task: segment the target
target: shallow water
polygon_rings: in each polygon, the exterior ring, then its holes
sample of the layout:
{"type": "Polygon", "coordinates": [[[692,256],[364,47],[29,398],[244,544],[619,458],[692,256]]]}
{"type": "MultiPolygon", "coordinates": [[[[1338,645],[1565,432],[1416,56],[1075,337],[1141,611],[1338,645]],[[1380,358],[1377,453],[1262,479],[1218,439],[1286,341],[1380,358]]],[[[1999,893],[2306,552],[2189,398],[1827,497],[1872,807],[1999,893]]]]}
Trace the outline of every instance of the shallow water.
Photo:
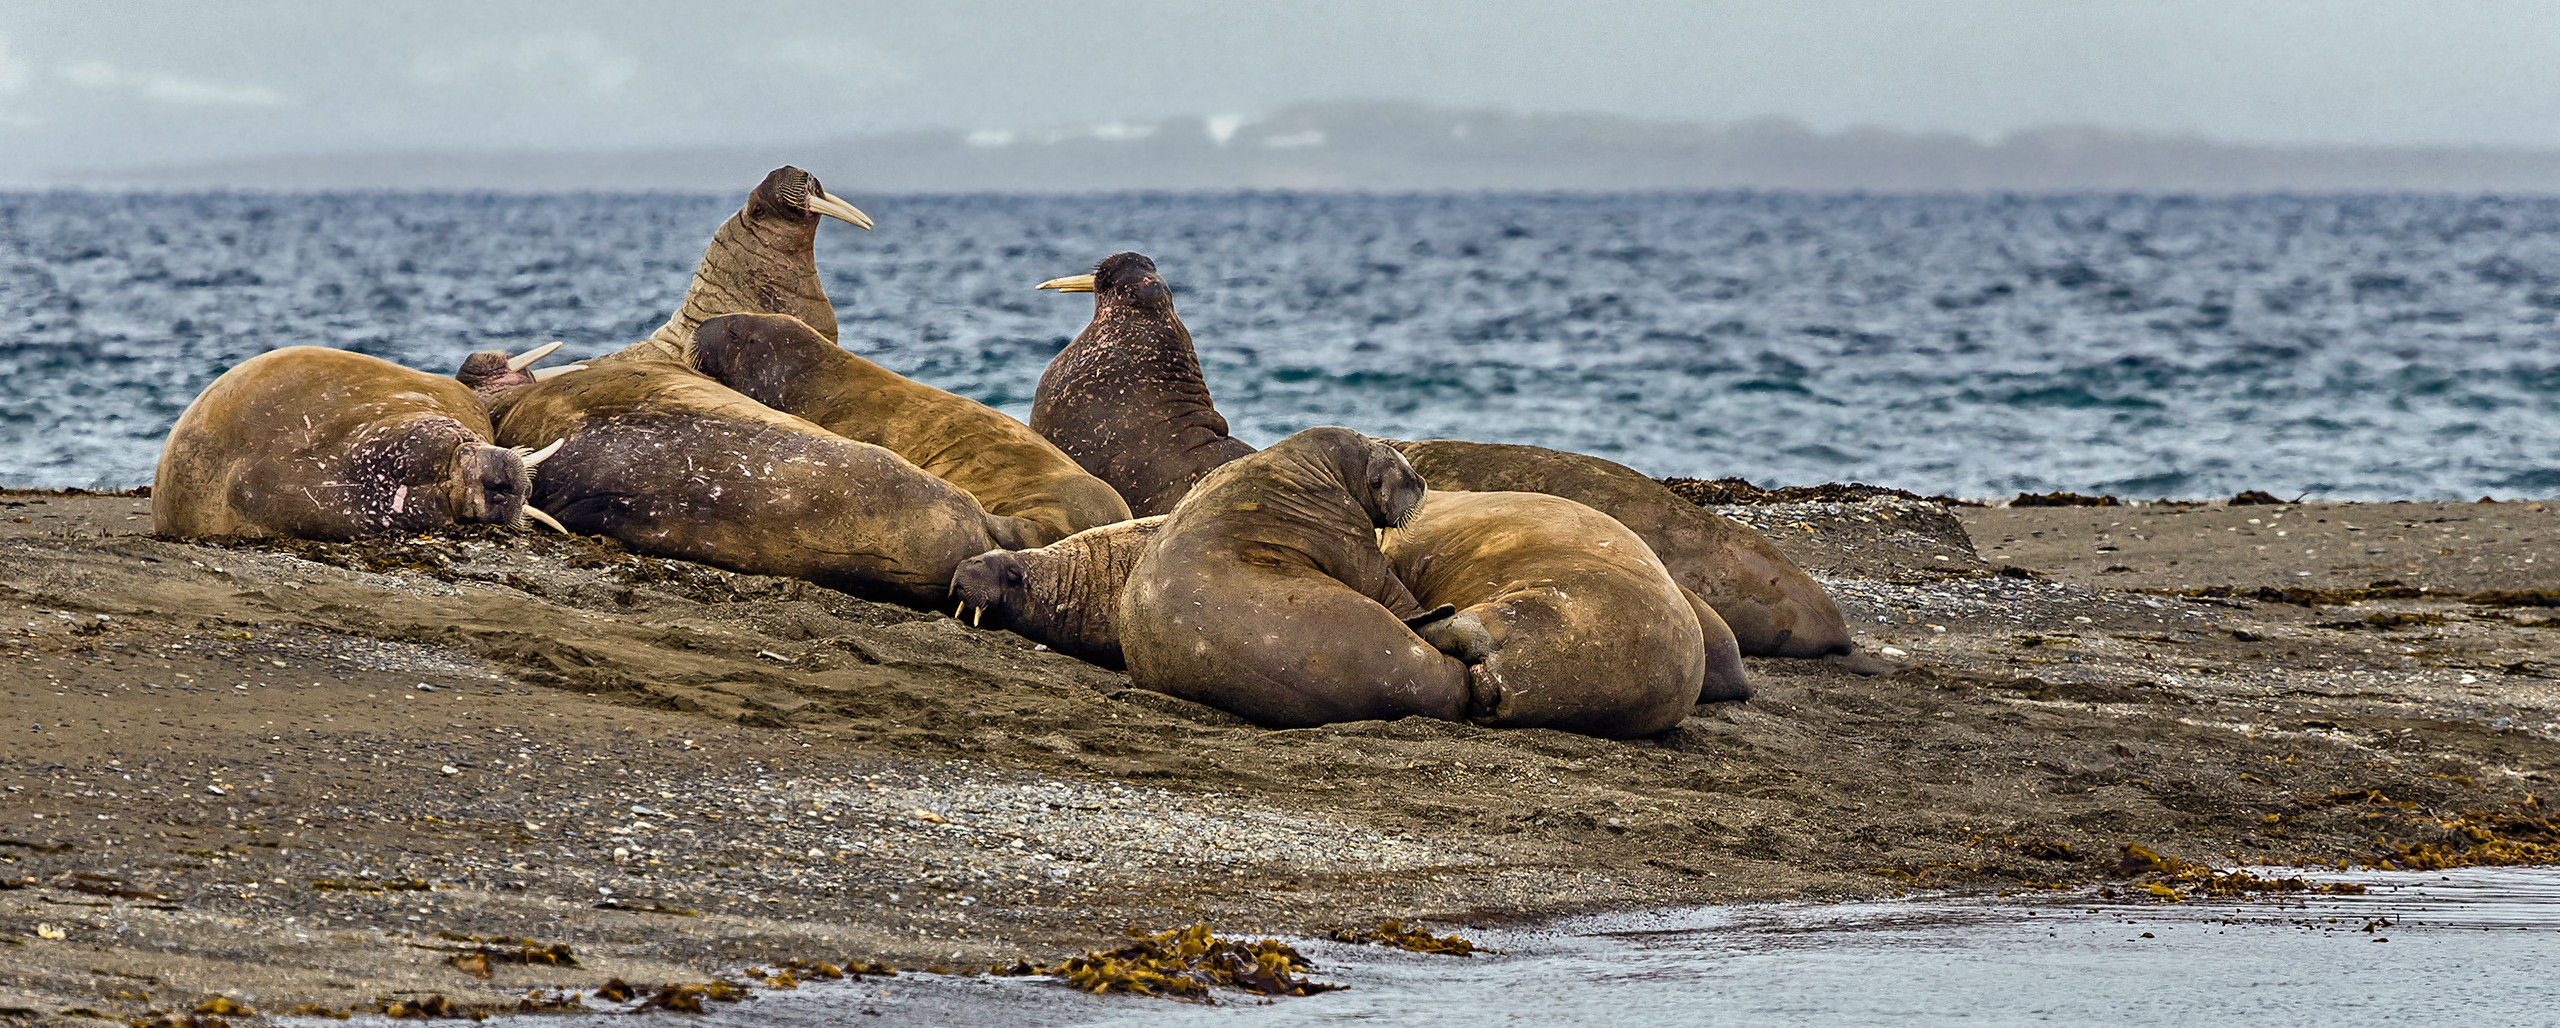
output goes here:
{"type": "MultiPolygon", "coordinates": [[[[1263,444],[1310,425],[1343,424],[1377,435],[1529,442],[1604,455],[1658,475],[1742,476],[1765,486],[1851,480],[1976,498],[2055,489],[2208,499],[2250,488],[2331,500],[2560,495],[2560,200],[2433,197],[1884,196],[1757,194],[1354,196],[877,197],[831,182],[880,221],[874,233],[829,223],[817,254],[850,347],[908,375],[1024,415],[1041,367],[1089,317],[1089,302],[1029,288],[1125,248],[1152,254],[1174,287],[1218,402],[1241,438],[1263,444]]],[[[166,427],[212,376],[254,353],[295,343],[345,347],[444,372],[470,351],[568,340],[570,356],[615,350],[661,323],[735,196],[0,194],[0,487],[125,487],[147,483],[166,427]]]]}
{"type": "Polygon", "coordinates": [[[1470,933],[1507,953],[1459,959],[1318,942],[1299,944],[1321,967],[1312,977],[1352,988],[1267,1004],[1230,992],[1214,1007],[1123,997],[1091,998],[1048,982],[917,975],[806,988],[717,1009],[706,1023],[735,1025],[908,1024],[1100,1025],[1155,1028],[1318,1024],[1691,1026],[2111,1024],[2301,1026],[2553,1023],[2547,970],[2560,960],[2560,870],[2531,868],[2339,876],[2368,883],[2370,894],[2247,903],[2120,905],[2078,897],[1924,898],[1829,905],[1780,904],[1688,909],[1564,920],[1543,931],[1470,933]]]}

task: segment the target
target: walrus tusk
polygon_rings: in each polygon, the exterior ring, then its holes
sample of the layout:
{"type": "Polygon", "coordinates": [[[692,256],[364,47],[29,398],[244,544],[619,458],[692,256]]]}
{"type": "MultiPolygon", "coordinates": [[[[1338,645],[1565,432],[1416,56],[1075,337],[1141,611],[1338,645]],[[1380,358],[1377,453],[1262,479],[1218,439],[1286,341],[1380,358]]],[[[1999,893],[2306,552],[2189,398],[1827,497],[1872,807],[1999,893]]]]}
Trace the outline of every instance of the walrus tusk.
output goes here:
{"type": "Polygon", "coordinates": [[[563,534],[572,534],[567,528],[550,515],[537,508],[528,505],[522,509],[525,516],[563,534]]]}
{"type": "Polygon", "coordinates": [[[979,628],[983,617],[984,607],[979,607],[972,610],[971,625],[972,628],[979,628]]]}
{"type": "Polygon", "coordinates": [[[1053,279],[1041,283],[1033,288],[1042,290],[1053,289],[1062,293],[1090,293],[1095,291],[1095,275],[1090,273],[1076,275],[1053,279]]]}
{"type": "Polygon", "coordinates": [[[549,355],[565,345],[565,341],[555,341],[514,357],[509,358],[505,364],[510,372],[519,372],[549,355]]]}
{"type": "Polygon", "coordinates": [[[521,447],[513,448],[520,458],[523,466],[528,470],[533,469],[543,461],[556,453],[565,443],[565,438],[557,440],[537,451],[521,447]]]}
{"type": "Polygon", "coordinates": [[[966,611],[968,605],[964,599],[956,603],[952,616],[955,620],[961,618],[966,611]]]}
{"type": "Polygon", "coordinates": [[[583,364],[574,364],[549,368],[534,369],[530,374],[534,381],[539,382],[572,372],[586,370],[588,366],[583,364]]]}
{"type": "Polygon", "coordinates": [[[822,191],[816,191],[811,194],[808,200],[809,209],[815,213],[836,218],[867,230],[874,228],[872,218],[849,203],[822,191]]]}

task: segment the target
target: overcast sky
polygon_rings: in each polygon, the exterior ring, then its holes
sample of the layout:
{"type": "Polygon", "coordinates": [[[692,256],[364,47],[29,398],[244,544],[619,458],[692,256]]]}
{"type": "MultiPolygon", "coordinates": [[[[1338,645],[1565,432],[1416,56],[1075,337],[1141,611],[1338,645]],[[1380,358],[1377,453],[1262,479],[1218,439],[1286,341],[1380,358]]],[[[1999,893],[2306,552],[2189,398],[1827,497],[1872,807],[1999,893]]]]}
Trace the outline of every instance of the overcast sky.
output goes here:
{"type": "Polygon", "coordinates": [[[1665,0],[1398,2],[1394,0],[1067,0],[963,2],[568,0],[0,0],[0,186],[58,182],[54,172],[268,154],[423,149],[515,150],[743,140],[789,143],[899,128],[1038,129],[1174,115],[1251,114],[1306,100],[1380,99],[1545,112],[1592,112],[1715,124],[1778,116],[1824,131],[1863,126],[1993,137],[2039,126],[2084,125],[2245,141],[2560,147],[2560,4],[2547,0],[1665,0]]]}

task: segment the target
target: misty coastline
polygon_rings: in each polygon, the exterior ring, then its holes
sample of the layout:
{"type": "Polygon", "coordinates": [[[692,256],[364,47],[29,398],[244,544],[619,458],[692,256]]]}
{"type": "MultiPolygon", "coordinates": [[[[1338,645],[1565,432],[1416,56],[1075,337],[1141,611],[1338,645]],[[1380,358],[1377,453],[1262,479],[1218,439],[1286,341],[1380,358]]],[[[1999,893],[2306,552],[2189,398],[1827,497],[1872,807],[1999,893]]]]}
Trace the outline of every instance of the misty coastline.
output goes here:
{"type": "Polygon", "coordinates": [[[1725,190],[1916,193],[2422,193],[2536,195],[2560,194],[2560,149],[2327,145],[2280,146],[2071,126],[2033,129],[1986,140],[1955,134],[1859,128],[1825,134],[1777,117],[1724,125],[1645,120],[1605,114],[1554,114],[1360,101],[1298,104],[1260,115],[1104,121],[1039,131],[939,129],[842,136],[805,142],[549,150],[382,150],[278,155],[144,166],[58,169],[32,188],[593,192],[724,191],[776,164],[798,163],[849,187],[872,193],[1367,192],[1630,192],[1725,190]]]}

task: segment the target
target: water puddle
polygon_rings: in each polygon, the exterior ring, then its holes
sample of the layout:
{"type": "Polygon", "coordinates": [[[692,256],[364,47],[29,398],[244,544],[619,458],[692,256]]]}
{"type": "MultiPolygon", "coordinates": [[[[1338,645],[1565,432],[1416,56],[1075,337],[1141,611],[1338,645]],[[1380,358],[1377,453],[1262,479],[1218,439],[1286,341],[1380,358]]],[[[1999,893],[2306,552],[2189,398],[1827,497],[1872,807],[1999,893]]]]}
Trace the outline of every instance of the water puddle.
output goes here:
{"type": "Polygon", "coordinates": [[[2423,1023],[2548,1024],[2547,969],[2560,963],[2560,868],[2484,868],[2438,872],[2337,874],[2369,892],[2219,903],[2116,904],[2081,895],[1987,897],[1926,896],[1890,901],[1690,908],[1563,919],[1539,930],[1465,933],[1506,953],[1453,958],[1318,941],[1296,943],[1318,966],[1312,977],[1350,989],[1275,1002],[1227,992],[1211,1007],[1127,996],[1091,997],[1046,980],[922,975],[817,984],[720,1006],[688,1023],[715,1025],[1259,1026],[1316,1024],[1680,1026],[2118,1024],[2216,1024],[2349,1026],[2423,1023]]]}

